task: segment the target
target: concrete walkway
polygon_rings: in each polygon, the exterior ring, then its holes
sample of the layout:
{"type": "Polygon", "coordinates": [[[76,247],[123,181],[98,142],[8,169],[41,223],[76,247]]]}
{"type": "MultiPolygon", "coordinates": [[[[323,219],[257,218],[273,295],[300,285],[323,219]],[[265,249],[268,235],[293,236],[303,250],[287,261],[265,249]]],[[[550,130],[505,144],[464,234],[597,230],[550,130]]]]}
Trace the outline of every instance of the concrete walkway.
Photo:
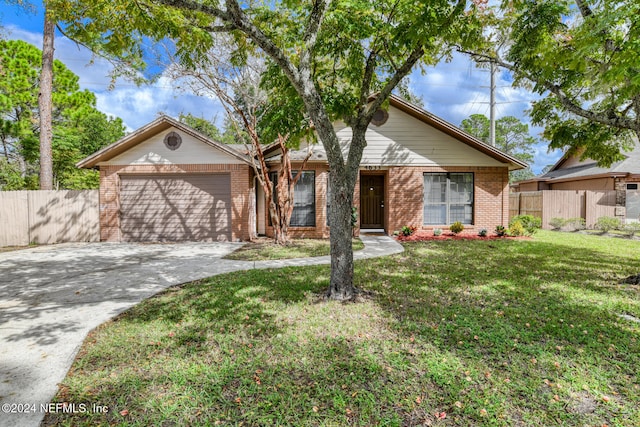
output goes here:
{"type": "MultiPolygon", "coordinates": [[[[63,380],[87,334],[94,328],[143,300],[171,286],[224,273],[249,269],[326,264],[331,260],[328,256],[290,260],[251,262],[226,260],[220,259],[240,246],[234,243],[139,244],[92,243],[88,244],[64,244],[4,253],[0,253],[0,426],[38,426],[45,414],[40,406],[49,403],[57,391],[57,384],[63,380]]],[[[394,254],[403,251],[403,247],[390,237],[364,234],[360,238],[366,246],[354,254],[355,260],[394,254]]]]}

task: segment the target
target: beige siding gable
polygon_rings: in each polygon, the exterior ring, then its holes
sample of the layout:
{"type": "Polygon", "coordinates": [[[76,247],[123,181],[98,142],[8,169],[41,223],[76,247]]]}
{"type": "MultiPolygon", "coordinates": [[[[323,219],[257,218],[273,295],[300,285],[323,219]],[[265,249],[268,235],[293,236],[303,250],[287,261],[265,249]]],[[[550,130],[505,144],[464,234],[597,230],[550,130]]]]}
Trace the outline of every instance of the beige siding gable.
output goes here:
{"type": "Polygon", "coordinates": [[[169,128],[140,143],[121,154],[105,162],[101,162],[100,165],[143,165],[176,164],[239,164],[243,163],[241,160],[218,149],[192,136],[174,128],[169,128]],[[178,149],[172,151],[165,146],[164,141],[165,136],[171,132],[176,132],[182,137],[182,143],[178,149]]]}
{"type": "MultiPolygon", "coordinates": [[[[361,166],[480,166],[493,167],[506,165],[445,133],[393,107],[389,107],[389,119],[381,126],[370,125],[366,135],[367,145],[364,151],[361,166]]],[[[337,123],[335,127],[340,140],[347,145],[351,137],[351,130],[342,123],[337,123]]]]}
{"type": "Polygon", "coordinates": [[[596,163],[594,160],[590,159],[581,160],[579,155],[573,155],[565,160],[556,168],[554,170],[568,169],[569,168],[586,165],[592,165],[596,163]]]}

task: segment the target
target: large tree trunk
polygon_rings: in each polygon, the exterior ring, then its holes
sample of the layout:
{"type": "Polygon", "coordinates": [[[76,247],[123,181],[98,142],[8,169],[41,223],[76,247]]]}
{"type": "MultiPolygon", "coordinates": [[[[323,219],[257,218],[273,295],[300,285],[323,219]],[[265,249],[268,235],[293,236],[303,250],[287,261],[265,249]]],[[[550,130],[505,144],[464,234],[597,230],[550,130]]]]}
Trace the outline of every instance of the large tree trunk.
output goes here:
{"type": "Polygon", "coordinates": [[[331,196],[330,204],[331,208],[329,213],[330,225],[331,269],[330,286],[327,294],[328,298],[336,300],[345,300],[352,299],[356,296],[357,290],[353,284],[354,270],[352,242],[353,229],[351,224],[354,191],[359,172],[359,167],[363,151],[366,144],[365,135],[367,127],[366,121],[352,127],[352,136],[349,159],[342,168],[332,168],[330,175],[331,196]]]}
{"type": "Polygon", "coordinates": [[[330,204],[331,208],[329,213],[330,229],[331,268],[330,285],[327,295],[328,298],[338,300],[348,300],[354,298],[356,290],[353,284],[354,267],[353,262],[353,254],[351,240],[352,233],[351,218],[351,211],[353,204],[353,193],[354,183],[350,184],[346,176],[332,171],[330,175],[331,196],[330,204]]]}
{"type": "Polygon", "coordinates": [[[42,55],[42,66],[40,78],[39,108],[40,130],[40,190],[53,190],[52,139],[52,94],[53,72],[54,38],[55,23],[50,11],[47,7],[45,1],[45,14],[43,44],[42,55]]]}

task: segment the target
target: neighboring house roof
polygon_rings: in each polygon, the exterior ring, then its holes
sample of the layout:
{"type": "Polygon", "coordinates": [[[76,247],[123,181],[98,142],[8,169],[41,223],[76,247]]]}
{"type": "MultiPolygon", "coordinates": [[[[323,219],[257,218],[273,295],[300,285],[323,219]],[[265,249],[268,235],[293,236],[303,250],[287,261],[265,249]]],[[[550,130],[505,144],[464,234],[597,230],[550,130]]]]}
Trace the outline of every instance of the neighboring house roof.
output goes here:
{"type": "Polygon", "coordinates": [[[640,175],[640,145],[636,142],[632,151],[623,153],[625,159],[612,164],[609,168],[598,166],[597,162],[591,159],[578,160],[579,154],[569,155],[565,154],[548,172],[542,175],[519,183],[528,182],[557,182],[606,177],[625,177],[631,175],[640,175]],[[567,163],[576,165],[564,167],[567,163]],[[573,163],[568,162],[573,160],[573,163]]]}
{"type": "Polygon", "coordinates": [[[251,159],[244,152],[244,145],[243,151],[239,151],[227,145],[217,142],[202,134],[190,127],[172,118],[165,115],[161,115],[157,119],[129,134],[112,144],[96,152],[77,163],[76,166],[82,168],[91,168],[96,166],[101,162],[107,161],[123,153],[153,136],[172,127],[177,129],[187,134],[204,143],[246,163],[252,165],[251,159]]]}

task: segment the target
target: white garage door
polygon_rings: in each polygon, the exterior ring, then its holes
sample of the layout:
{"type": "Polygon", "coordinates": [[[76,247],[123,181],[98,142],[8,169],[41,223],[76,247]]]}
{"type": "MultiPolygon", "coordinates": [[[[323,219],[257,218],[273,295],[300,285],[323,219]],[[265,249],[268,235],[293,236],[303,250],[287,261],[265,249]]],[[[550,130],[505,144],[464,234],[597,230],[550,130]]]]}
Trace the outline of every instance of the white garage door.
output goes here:
{"type": "Polygon", "coordinates": [[[231,241],[231,195],[229,174],[194,174],[192,175],[141,175],[121,176],[120,205],[122,241],[150,242],[171,241],[231,241]]]}

